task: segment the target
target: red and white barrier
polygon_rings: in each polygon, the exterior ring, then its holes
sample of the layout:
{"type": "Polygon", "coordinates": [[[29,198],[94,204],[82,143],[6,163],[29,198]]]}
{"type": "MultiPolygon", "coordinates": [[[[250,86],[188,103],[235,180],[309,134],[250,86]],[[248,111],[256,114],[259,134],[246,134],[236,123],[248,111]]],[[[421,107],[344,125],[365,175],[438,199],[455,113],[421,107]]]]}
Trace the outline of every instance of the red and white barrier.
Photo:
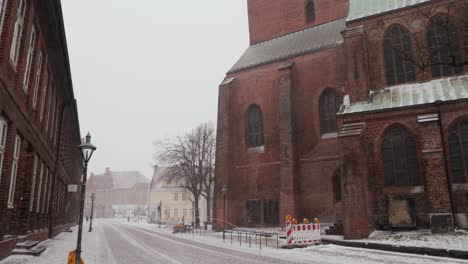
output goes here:
{"type": "Polygon", "coordinates": [[[292,245],[296,244],[307,245],[317,244],[321,242],[320,224],[299,224],[293,225],[291,221],[286,221],[286,226],[287,244],[292,245]]]}

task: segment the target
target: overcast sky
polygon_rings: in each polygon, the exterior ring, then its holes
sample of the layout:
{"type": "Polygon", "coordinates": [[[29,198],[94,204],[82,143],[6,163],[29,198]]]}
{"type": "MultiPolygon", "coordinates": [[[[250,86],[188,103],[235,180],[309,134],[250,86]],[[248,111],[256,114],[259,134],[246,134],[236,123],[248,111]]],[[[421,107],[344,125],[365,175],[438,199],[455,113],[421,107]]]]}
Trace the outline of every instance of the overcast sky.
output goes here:
{"type": "Polygon", "coordinates": [[[189,131],[198,124],[207,121],[216,121],[218,88],[226,73],[248,46],[248,28],[246,0],[204,0],[198,1],[178,0],[62,0],[64,16],[75,94],[78,104],[82,137],[89,131],[93,137],[93,142],[98,148],[90,164],[90,172],[101,173],[108,167],[115,171],[124,170],[138,170],[148,177],[152,176],[151,166],[154,150],[153,141],[177,136],[189,131]]]}

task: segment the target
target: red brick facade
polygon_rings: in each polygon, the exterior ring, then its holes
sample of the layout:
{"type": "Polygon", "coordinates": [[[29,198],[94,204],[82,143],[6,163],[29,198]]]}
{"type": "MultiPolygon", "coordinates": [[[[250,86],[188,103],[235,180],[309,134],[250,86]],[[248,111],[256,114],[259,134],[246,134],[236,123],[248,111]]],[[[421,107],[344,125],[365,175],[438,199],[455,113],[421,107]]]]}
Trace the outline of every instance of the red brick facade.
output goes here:
{"type": "Polygon", "coordinates": [[[22,235],[28,235],[31,240],[42,240],[47,238],[48,234],[54,236],[60,232],[64,225],[76,221],[78,213],[78,195],[67,192],[67,184],[79,184],[82,168],[82,164],[79,151],[76,146],[80,144],[79,125],[70,72],[60,1],[32,1],[8,0],[3,8],[4,14],[0,38],[0,119],[7,123],[6,144],[0,174],[0,260],[8,255],[11,250],[10,240],[22,235]],[[19,41],[17,62],[15,66],[11,53],[13,40],[16,34],[19,41]],[[18,13],[24,13],[21,29],[15,34],[15,24],[19,24],[18,13]],[[20,139],[21,145],[18,158],[14,156],[16,138],[20,139]],[[25,78],[29,60],[29,78],[25,78]],[[47,232],[51,225],[53,228],[52,232],[47,232]],[[25,12],[18,12],[19,6],[25,12]],[[33,37],[33,27],[35,34],[34,42],[33,37]],[[13,168],[17,168],[16,175],[13,168]]]}
{"type": "MultiPolygon", "coordinates": [[[[218,123],[214,218],[221,222],[226,215],[226,221],[237,226],[268,226],[262,201],[272,199],[279,200],[277,222],[282,223],[286,214],[291,214],[300,219],[304,217],[321,217],[326,220],[331,213],[333,221],[342,222],[345,238],[365,238],[376,228],[393,228],[388,222],[388,199],[403,197],[414,202],[416,226],[430,228],[434,216],[446,217],[449,225],[453,206],[460,220],[467,218],[466,184],[458,184],[451,200],[446,167],[449,151],[447,143],[444,149],[438,121],[418,123],[418,115],[439,113],[445,136],[452,125],[467,112],[467,104],[461,101],[439,105],[431,104],[370,113],[370,112],[337,115],[337,133],[322,133],[320,97],[330,88],[342,101],[344,94],[351,104],[369,101],[369,92],[387,87],[383,46],[384,34],[391,25],[401,24],[423,42],[428,22],[424,17],[426,11],[435,10],[440,13],[450,13],[459,34],[463,57],[468,58],[466,46],[466,13],[450,10],[467,10],[466,1],[431,1],[426,3],[346,22],[342,42],[301,54],[231,71],[219,88],[218,123]],[[421,186],[403,187],[385,187],[382,153],[382,140],[388,130],[397,125],[404,127],[416,138],[420,180],[421,186]],[[246,112],[252,104],[258,105],[263,113],[264,147],[249,149],[246,142],[246,112]],[[259,222],[249,219],[252,210],[259,210],[259,222]],[[260,202],[260,208],[249,209],[248,205],[251,200],[260,202]],[[352,136],[342,132],[350,129],[352,136]],[[222,188],[227,187],[228,191],[223,194],[222,188]]],[[[305,0],[248,0],[251,48],[258,49],[272,42],[279,41],[279,37],[343,18],[348,15],[348,0],[314,1],[317,16],[314,22],[305,21],[305,0]]],[[[416,82],[432,80],[431,67],[417,71],[416,82]]],[[[412,54],[419,53],[415,43],[412,54]]],[[[322,39],[310,39],[312,43],[322,39]]],[[[468,70],[466,65],[463,70],[465,74],[468,70]]]]}

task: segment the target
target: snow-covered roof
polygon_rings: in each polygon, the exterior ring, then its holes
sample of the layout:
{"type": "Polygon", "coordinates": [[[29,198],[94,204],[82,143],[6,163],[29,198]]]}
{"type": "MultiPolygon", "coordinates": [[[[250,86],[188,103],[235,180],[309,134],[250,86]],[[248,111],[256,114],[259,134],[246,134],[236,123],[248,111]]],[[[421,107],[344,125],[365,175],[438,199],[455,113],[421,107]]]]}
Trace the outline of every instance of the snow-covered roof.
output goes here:
{"type": "Polygon", "coordinates": [[[345,18],[343,18],[309,28],[256,44],[249,47],[242,56],[235,64],[228,73],[232,73],[246,69],[287,59],[293,57],[312,52],[325,48],[336,46],[342,44],[343,40],[341,33],[345,28],[345,18]]]}
{"type": "Polygon", "coordinates": [[[371,92],[369,101],[365,102],[358,102],[350,104],[344,103],[338,114],[341,115],[364,112],[371,112],[375,111],[420,105],[435,103],[435,102],[440,101],[444,102],[468,99],[468,75],[461,75],[461,76],[445,78],[434,80],[428,82],[407,84],[390,87],[384,89],[371,92]]]}
{"type": "Polygon", "coordinates": [[[144,176],[140,173],[136,171],[129,171],[125,172],[111,172],[111,176],[113,181],[113,188],[116,189],[126,189],[131,188],[138,183],[149,183],[149,180],[144,176]]]}
{"type": "Polygon", "coordinates": [[[435,1],[433,0],[349,0],[349,11],[347,21],[350,21],[366,17],[380,14],[415,5],[426,2],[435,1]]]}
{"type": "Polygon", "coordinates": [[[159,192],[175,192],[182,191],[182,188],[178,187],[175,183],[169,183],[165,182],[161,179],[170,167],[163,167],[159,166],[155,169],[153,177],[151,181],[150,191],[159,192]]]}

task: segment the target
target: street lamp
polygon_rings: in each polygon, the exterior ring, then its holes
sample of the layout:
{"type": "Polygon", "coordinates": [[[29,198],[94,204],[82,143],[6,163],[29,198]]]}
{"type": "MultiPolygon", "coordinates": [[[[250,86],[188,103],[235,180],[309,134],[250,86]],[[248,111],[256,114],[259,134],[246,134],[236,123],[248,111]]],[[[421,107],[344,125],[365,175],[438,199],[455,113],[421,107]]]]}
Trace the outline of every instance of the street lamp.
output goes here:
{"type": "Polygon", "coordinates": [[[223,230],[227,229],[226,228],[226,197],[229,190],[228,191],[228,187],[227,184],[225,184],[222,189],[224,205],[223,212],[223,230]]]}
{"type": "Polygon", "coordinates": [[[88,133],[85,140],[82,144],[78,146],[81,152],[82,158],[84,165],[84,170],[81,189],[80,205],[79,226],[77,243],[76,252],[76,264],[80,264],[81,260],[81,244],[82,238],[83,220],[84,208],[86,188],[88,164],[96,148],[91,142],[91,135],[88,133]]]}
{"type": "Polygon", "coordinates": [[[90,221],[89,232],[93,231],[92,230],[92,223],[93,219],[94,207],[95,195],[93,192],[91,197],[92,205],[91,210],[90,221]]]}

